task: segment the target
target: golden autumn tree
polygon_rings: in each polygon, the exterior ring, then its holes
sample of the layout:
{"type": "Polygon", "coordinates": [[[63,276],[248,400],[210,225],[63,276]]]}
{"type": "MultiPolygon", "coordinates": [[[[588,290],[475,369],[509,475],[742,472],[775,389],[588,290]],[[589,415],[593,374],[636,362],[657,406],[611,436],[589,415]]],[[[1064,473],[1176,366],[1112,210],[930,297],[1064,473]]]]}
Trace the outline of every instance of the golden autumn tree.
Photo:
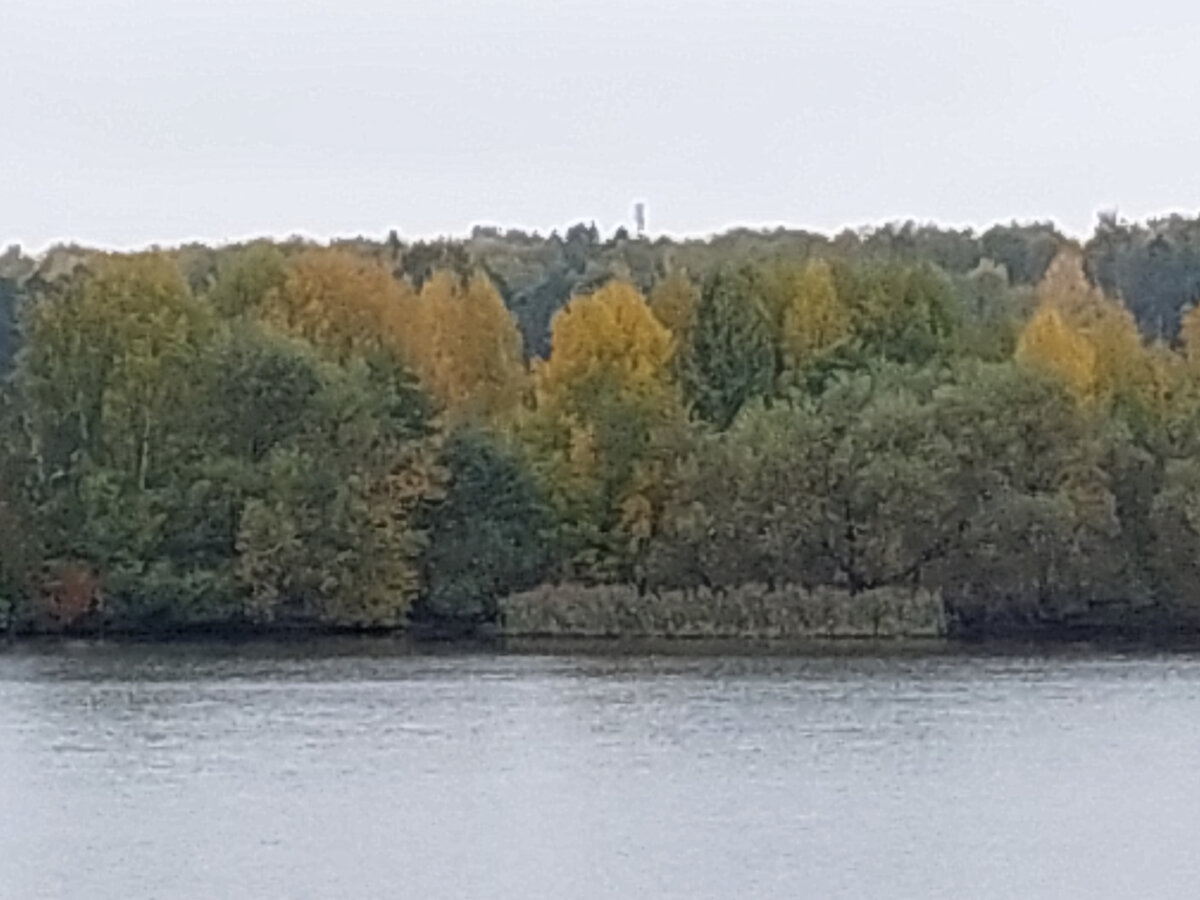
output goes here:
{"type": "Polygon", "coordinates": [[[789,277],[781,327],[781,347],[785,361],[789,367],[801,367],[847,338],[851,328],[850,311],[838,296],[831,267],[825,260],[813,260],[789,277]]]}
{"type": "Polygon", "coordinates": [[[614,382],[625,393],[636,394],[659,389],[668,378],[668,369],[674,350],[671,334],[654,316],[640,292],[629,282],[613,281],[592,294],[575,298],[553,318],[551,329],[551,356],[537,370],[537,391],[539,400],[559,401],[598,381],[614,382]]]}
{"type": "Polygon", "coordinates": [[[411,322],[405,336],[406,355],[425,387],[453,419],[460,421],[495,418],[513,412],[519,403],[526,379],[521,338],[514,319],[490,280],[479,274],[464,281],[450,272],[437,272],[424,283],[414,306],[411,322]]]}
{"type": "Polygon", "coordinates": [[[1089,341],[1067,325],[1058,310],[1051,308],[1042,308],[1035,313],[1021,335],[1016,350],[1016,359],[1023,364],[1050,374],[1061,380],[1080,401],[1092,399],[1096,392],[1096,353],[1089,341]]]}
{"type": "Polygon", "coordinates": [[[268,295],[263,304],[262,315],[265,321],[282,331],[305,338],[337,361],[343,361],[355,354],[383,348],[399,353],[403,352],[414,305],[413,291],[405,283],[399,282],[380,264],[359,257],[345,250],[320,248],[305,251],[291,260],[282,286],[268,295]]]}
{"type": "Polygon", "coordinates": [[[536,409],[526,424],[525,434],[542,474],[571,532],[566,538],[574,554],[577,572],[592,577],[637,577],[636,569],[664,498],[660,496],[684,416],[681,400],[670,373],[675,344],[669,331],[656,318],[637,289],[627,282],[614,281],[589,296],[577,297],[553,319],[551,357],[535,368],[536,409]]]}
{"type": "Polygon", "coordinates": [[[1036,301],[1039,307],[1053,307],[1061,314],[1073,320],[1082,322],[1095,316],[1098,308],[1109,302],[1104,293],[1091,284],[1086,275],[1082,254],[1077,249],[1064,249],[1055,256],[1035,290],[1036,301]]]}
{"type": "Polygon", "coordinates": [[[1063,377],[1082,400],[1144,400],[1157,390],[1150,357],[1140,338],[1135,321],[1127,309],[1091,284],[1084,270],[1082,254],[1075,250],[1063,250],[1052,262],[1036,291],[1038,306],[1018,344],[1018,358],[1038,363],[1063,377]],[[1080,342],[1086,343],[1090,352],[1080,350],[1080,342]],[[1054,353],[1064,354],[1059,360],[1049,358],[1054,353]]]}

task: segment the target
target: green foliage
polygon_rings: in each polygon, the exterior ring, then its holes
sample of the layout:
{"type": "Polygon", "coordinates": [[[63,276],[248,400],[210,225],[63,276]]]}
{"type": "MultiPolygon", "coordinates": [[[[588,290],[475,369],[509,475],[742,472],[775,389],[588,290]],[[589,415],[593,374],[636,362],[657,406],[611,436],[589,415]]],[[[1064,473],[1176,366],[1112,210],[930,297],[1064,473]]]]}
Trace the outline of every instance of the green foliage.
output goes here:
{"type": "Polygon", "coordinates": [[[1156,583],[1163,598],[1174,610],[1175,618],[1194,625],[1200,621],[1200,510],[1200,467],[1194,459],[1176,459],[1167,464],[1161,490],[1154,496],[1150,513],[1150,523],[1154,537],[1151,564],[1156,583]]]}
{"type": "Polygon", "coordinates": [[[1138,587],[1130,570],[1123,527],[1104,460],[1109,437],[1060,383],[1008,366],[968,367],[940,396],[940,416],[946,429],[952,432],[962,467],[955,490],[975,504],[960,533],[960,552],[946,558],[937,573],[938,583],[953,601],[954,613],[964,622],[1000,620],[1021,624],[1060,620],[1093,603],[1123,597],[1136,600],[1138,587]]]}
{"type": "Polygon", "coordinates": [[[615,590],[637,607],[651,590],[686,596],[786,598],[794,587],[868,606],[880,595],[942,597],[951,621],[964,631],[1132,622],[1200,627],[1194,565],[1199,532],[1200,314],[1183,315],[1184,349],[1144,344],[1137,332],[1174,336],[1182,308],[1195,301],[1194,222],[1177,218],[1136,227],[1107,218],[1079,257],[1049,225],[998,226],[981,235],[910,223],[836,235],[738,229],[708,240],[645,240],[581,225],[547,237],[479,228],[465,241],[346,240],[325,248],[299,241],[116,255],[60,246],[33,260],[13,250],[0,257],[0,366],[17,347],[0,399],[0,628],[401,627],[413,617],[476,624],[495,618],[500,598],[565,577],[615,590]]]}
{"type": "Polygon", "coordinates": [[[1001,362],[1013,356],[1022,327],[1032,312],[1035,302],[1032,287],[1010,286],[1007,270],[990,260],[985,260],[968,274],[955,277],[952,282],[957,301],[958,316],[961,323],[959,342],[963,354],[989,362],[1001,362]]]}
{"type": "Polygon", "coordinates": [[[982,234],[979,241],[982,256],[1004,267],[1013,283],[1021,285],[1033,285],[1040,281],[1054,258],[1067,242],[1051,223],[1013,224],[997,225],[982,234]]]}
{"type": "Polygon", "coordinates": [[[815,401],[748,409],[729,432],[708,439],[698,452],[696,461],[685,468],[664,528],[663,557],[685,583],[732,586],[755,579],[806,584],[833,582],[856,592],[888,584],[919,582],[924,567],[947,551],[947,532],[955,527],[956,494],[949,488],[956,466],[952,445],[938,430],[928,380],[890,367],[838,382],[815,401]]]}
{"type": "Polygon", "coordinates": [[[219,314],[229,319],[255,314],[269,295],[282,289],[287,277],[286,258],[278,247],[271,243],[259,242],[248,246],[219,264],[215,283],[208,295],[208,300],[219,314]]]}
{"type": "Polygon", "coordinates": [[[1063,388],[1007,365],[971,365],[944,374],[888,366],[837,380],[815,399],[747,409],[728,432],[707,438],[682,466],[654,553],[653,578],[663,587],[733,587],[755,581],[844,587],[852,593],[888,586],[938,588],[962,627],[1020,626],[1067,619],[1093,603],[1146,596],[1129,540],[1141,515],[1113,485],[1113,472],[1132,480],[1138,456],[1122,434],[1101,431],[1063,388]]]}
{"type": "Polygon", "coordinates": [[[196,386],[201,395],[201,405],[194,411],[205,415],[204,421],[197,423],[205,436],[227,454],[257,463],[273,448],[295,436],[304,425],[306,412],[323,386],[322,369],[315,354],[307,344],[250,326],[232,329],[221,336],[209,349],[196,386]]]}
{"type": "Polygon", "coordinates": [[[449,439],[441,457],[449,478],[444,500],[430,507],[422,520],[429,537],[423,560],[424,590],[419,612],[429,618],[471,621],[489,621],[496,615],[496,602],[503,595],[533,587],[549,574],[556,560],[550,537],[554,522],[548,505],[525,463],[515,453],[498,445],[494,438],[481,432],[460,432],[449,439]]]}
{"type": "Polygon", "coordinates": [[[1171,340],[1178,336],[1181,313],[1200,299],[1200,220],[1176,215],[1139,224],[1118,220],[1115,215],[1102,215],[1097,222],[1093,235],[1084,248],[1089,276],[1110,295],[1122,297],[1145,335],[1171,340]]]}
{"type": "Polygon", "coordinates": [[[868,359],[880,357],[894,362],[922,364],[952,351],[958,324],[958,315],[952,287],[944,275],[927,265],[909,266],[896,263],[872,263],[861,266],[839,266],[834,269],[836,293],[851,310],[852,328],[861,355],[868,359]]]}
{"type": "Polygon", "coordinates": [[[18,324],[21,293],[17,285],[13,280],[0,276],[0,378],[7,376],[12,369],[18,345],[18,324]]]}
{"type": "Polygon", "coordinates": [[[767,394],[773,387],[777,365],[775,346],[761,277],[752,267],[723,268],[708,279],[703,287],[688,342],[682,350],[681,367],[686,393],[698,415],[720,429],[727,428],[745,403],[767,394]]]}
{"type": "Polygon", "coordinates": [[[246,593],[245,613],[253,621],[315,623],[357,628],[391,627],[403,624],[419,588],[418,562],[426,535],[416,524],[423,505],[439,495],[443,478],[435,445],[427,435],[425,402],[403,370],[377,360],[324,369],[323,387],[312,399],[309,424],[291,442],[275,446],[262,461],[261,491],[248,499],[235,538],[237,582],[246,593]]]}
{"type": "Polygon", "coordinates": [[[382,347],[335,364],[304,340],[277,335],[255,323],[255,303],[221,311],[239,320],[228,328],[215,326],[166,257],[104,258],[62,292],[43,296],[30,312],[27,342],[14,383],[15,457],[28,460],[27,501],[46,541],[45,556],[98,571],[105,619],[116,628],[158,628],[247,620],[368,627],[401,624],[420,584],[417,561],[424,540],[415,520],[421,505],[437,496],[440,476],[429,426],[429,407],[411,375],[382,347]]]}
{"type": "Polygon", "coordinates": [[[3,536],[0,546],[0,634],[8,633],[20,622],[28,617],[30,596],[37,587],[37,577],[42,557],[42,549],[39,535],[30,529],[33,514],[14,484],[7,477],[0,481],[0,532],[3,536]]]}

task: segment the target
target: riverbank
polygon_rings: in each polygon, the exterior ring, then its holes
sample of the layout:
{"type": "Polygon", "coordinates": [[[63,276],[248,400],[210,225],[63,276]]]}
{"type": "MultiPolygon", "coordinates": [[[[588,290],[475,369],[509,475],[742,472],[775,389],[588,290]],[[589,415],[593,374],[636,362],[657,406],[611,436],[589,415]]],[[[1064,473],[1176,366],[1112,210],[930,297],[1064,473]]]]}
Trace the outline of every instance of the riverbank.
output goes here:
{"type": "Polygon", "coordinates": [[[809,590],[796,586],[745,585],[737,588],[642,591],[630,584],[590,585],[569,583],[544,585],[498,599],[494,619],[419,617],[397,626],[381,628],[337,627],[305,620],[261,622],[235,619],[120,628],[96,615],[61,628],[51,620],[28,620],[8,632],[0,630],[0,640],[110,638],[137,642],[298,640],[334,637],[350,639],[403,637],[416,643],[509,646],[549,640],[640,643],[779,642],[784,644],[960,641],[968,643],[1015,642],[1130,644],[1148,646],[1194,646],[1200,638],[1196,617],[1173,607],[1151,603],[1061,604],[1052,609],[1016,610],[1006,605],[950,603],[939,592],[891,587],[858,592],[826,587],[809,590]]]}

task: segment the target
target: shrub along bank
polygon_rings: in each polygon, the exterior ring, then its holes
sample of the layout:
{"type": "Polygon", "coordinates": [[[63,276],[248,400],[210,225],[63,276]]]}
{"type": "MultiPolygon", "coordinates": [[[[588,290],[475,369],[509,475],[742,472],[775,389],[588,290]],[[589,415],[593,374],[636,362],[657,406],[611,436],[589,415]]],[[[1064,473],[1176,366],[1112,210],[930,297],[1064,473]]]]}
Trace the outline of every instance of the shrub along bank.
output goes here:
{"type": "Polygon", "coordinates": [[[764,585],[747,585],[729,590],[677,590],[641,595],[634,586],[612,585],[593,586],[561,585],[542,587],[506,597],[499,604],[500,632],[513,637],[636,637],[770,639],[847,638],[925,638],[945,636],[941,597],[927,591],[881,588],[853,597],[844,591],[824,587],[809,592],[801,588],[771,589],[764,585]]]}

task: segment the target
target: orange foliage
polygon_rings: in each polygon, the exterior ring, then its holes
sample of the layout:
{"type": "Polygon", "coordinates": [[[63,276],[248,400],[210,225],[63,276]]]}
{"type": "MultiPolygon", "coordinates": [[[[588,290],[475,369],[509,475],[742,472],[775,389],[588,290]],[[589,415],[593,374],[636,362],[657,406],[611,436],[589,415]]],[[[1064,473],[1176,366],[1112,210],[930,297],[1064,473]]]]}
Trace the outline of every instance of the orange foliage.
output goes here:
{"type": "Polygon", "coordinates": [[[81,563],[63,563],[53,569],[43,584],[39,610],[52,626],[62,629],[69,628],[91,614],[100,610],[102,602],[98,579],[90,568],[81,563]]]}

